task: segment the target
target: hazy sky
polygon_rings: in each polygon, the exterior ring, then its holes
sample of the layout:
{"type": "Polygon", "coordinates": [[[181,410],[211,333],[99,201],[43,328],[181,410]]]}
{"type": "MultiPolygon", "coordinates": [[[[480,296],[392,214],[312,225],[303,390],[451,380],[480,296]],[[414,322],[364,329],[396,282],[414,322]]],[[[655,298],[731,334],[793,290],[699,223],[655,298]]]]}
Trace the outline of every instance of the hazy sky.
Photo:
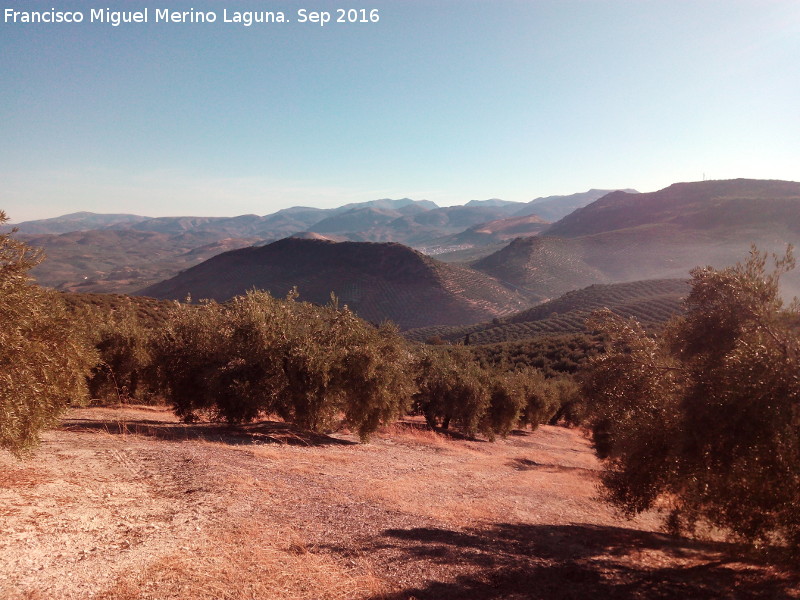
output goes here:
{"type": "Polygon", "coordinates": [[[493,197],[519,201],[598,188],[630,187],[649,192],[678,181],[743,177],[800,180],[800,1],[589,1],[553,0],[309,2],[144,0],[2,1],[0,25],[0,205],[15,222],[79,211],[136,213],[152,216],[266,214],[290,205],[330,206],[385,197],[426,198],[443,205],[493,197]],[[337,7],[379,9],[378,23],[297,23],[297,9],[334,11],[337,7]],[[83,11],[83,24],[27,24],[4,22],[7,10],[51,10],[83,11]],[[224,10],[283,10],[291,23],[246,26],[222,22],[224,10]],[[91,8],[149,11],[149,24],[89,23],[91,8]],[[214,10],[217,23],[154,23],[156,9],[187,10],[214,10]]]}

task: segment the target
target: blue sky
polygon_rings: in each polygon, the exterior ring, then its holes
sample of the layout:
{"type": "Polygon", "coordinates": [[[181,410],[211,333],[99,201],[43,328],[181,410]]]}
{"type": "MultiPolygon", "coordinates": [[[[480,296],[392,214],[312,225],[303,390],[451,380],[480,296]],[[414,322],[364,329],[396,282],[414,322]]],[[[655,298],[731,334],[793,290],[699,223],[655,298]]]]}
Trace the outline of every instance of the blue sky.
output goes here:
{"type": "Polygon", "coordinates": [[[151,23],[115,26],[99,23],[26,25],[0,22],[0,205],[15,222],[79,211],[141,213],[149,216],[266,214],[291,205],[330,206],[385,197],[426,198],[445,205],[493,197],[519,201],[598,188],[630,187],[649,192],[679,181],[744,177],[800,180],[800,3],[793,1],[515,1],[505,0],[330,2],[223,2],[170,0],[2,2],[1,10],[80,10],[88,17],[90,9],[149,10],[151,23]],[[336,7],[379,9],[379,23],[317,25],[296,23],[298,9],[335,11],[336,7]],[[292,23],[244,26],[221,22],[223,10],[283,10],[292,23]],[[186,10],[191,7],[218,13],[217,23],[152,23],[155,9],[186,10]]]}

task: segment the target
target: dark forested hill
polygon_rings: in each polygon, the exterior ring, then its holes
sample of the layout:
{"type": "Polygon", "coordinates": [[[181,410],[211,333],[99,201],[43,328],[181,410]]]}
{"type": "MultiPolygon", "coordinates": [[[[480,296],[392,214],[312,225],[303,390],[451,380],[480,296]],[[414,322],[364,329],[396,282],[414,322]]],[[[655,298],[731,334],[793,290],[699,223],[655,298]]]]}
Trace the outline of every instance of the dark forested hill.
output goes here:
{"type": "Polygon", "coordinates": [[[189,294],[195,299],[208,298],[222,301],[253,288],[264,289],[277,296],[283,296],[296,285],[301,299],[319,303],[327,302],[332,292],[361,317],[376,322],[390,319],[403,328],[431,325],[451,325],[476,322],[513,313],[526,306],[526,300],[490,277],[466,268],[442,263],[400,244],[344,242],[295,238],[282,240],[262,247],[254,247],[223,253],[168,280],[141,290],[140,294],[160,298],[183,299],[189,294]]]}

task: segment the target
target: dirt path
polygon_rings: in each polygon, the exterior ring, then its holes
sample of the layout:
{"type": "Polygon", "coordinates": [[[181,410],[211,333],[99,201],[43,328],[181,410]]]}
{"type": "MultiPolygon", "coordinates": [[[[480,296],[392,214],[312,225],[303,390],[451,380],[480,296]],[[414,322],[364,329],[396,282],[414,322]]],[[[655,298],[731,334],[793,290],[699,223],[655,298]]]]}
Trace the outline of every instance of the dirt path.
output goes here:
{"type": "Polygon", "coordinates": [[[366,445],[355,444],[349,436],[308,436],[276,423],[264,423],[236,430],[208,425],[183,426],[162,409],[130,408],[73,410],[60,430],[48,433],[35,457],[22,463],[0,454],[0,598],[265,598],[464,599],[537,598],[800,598],[798,576],[735,555],[731,546],[675,539],[659,534],[654,516],[625,522],[595,499],[598,465],[586,441],[575,431],[549,427],[494,443],[450,440],[425,432],[395,428],[366,445]]]}

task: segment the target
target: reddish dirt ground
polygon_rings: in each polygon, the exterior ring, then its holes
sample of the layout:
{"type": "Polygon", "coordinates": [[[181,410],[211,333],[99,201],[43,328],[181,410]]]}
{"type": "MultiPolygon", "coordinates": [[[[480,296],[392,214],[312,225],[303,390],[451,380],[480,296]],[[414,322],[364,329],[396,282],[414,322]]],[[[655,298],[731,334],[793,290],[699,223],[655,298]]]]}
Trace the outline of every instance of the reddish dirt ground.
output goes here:
{"type": "Polygon", "coordinates": [[[597,476],[600,466],[580,431],[549,427],[518,433],[496,443],[451,439],[406,425],[395,426],[364,446],[345,433],[332,436],[309,435],[273,421],[235,429],[208,424],[182,425],[165,409],[153,407],[102,407],[70,410],[61,428],[47,433],[35,456],[22,462],[0,453],[0,597],[11,599],[253,598],[407,600],[562,598],[800,598],[800,577],[790,566],[769,564],[728,544],[675,538],[660,533],[657,514],[626,521],[597,499],[597,476]]]}

